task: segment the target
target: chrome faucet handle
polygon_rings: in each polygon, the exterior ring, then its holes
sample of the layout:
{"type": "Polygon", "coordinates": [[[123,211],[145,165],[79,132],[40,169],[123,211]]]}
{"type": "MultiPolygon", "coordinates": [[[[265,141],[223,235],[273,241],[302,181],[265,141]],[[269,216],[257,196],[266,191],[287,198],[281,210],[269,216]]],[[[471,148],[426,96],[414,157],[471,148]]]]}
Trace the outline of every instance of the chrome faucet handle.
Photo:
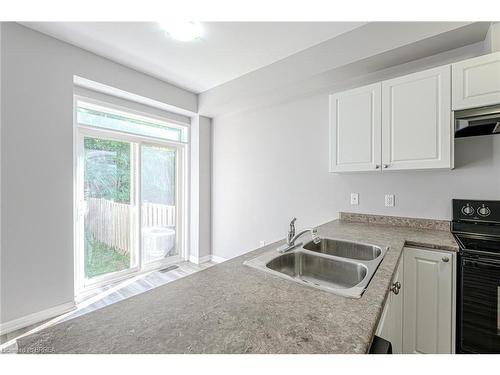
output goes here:
{"type": "Polygon", "coordinates": [[[321,238],[319,236],[317,232],[317,229],[313,229],[311,233],[312,239],[312,240],[315,244],[319,244],[321,242],[321,238]]]}

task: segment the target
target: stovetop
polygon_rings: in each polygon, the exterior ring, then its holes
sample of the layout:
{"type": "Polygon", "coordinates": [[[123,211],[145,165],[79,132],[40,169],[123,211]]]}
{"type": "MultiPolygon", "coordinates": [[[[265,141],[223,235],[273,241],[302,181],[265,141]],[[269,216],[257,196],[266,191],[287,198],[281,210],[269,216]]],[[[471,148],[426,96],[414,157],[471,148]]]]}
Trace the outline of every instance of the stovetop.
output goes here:
{"type": "Polygon", "coordinates": [[[500,201],[488,200],[470,200],[452,199],[453,216],[453,222],[466,222],[492,224],[500,224],[500,201]]]}
{"type": "Polygon", "coordinates": [[[453,213],[453,217],[451,229],[461,249],[467,251],[477,251],[500,254],[500,201],[461,200],[455,199],[452,201],[453,213]]]}

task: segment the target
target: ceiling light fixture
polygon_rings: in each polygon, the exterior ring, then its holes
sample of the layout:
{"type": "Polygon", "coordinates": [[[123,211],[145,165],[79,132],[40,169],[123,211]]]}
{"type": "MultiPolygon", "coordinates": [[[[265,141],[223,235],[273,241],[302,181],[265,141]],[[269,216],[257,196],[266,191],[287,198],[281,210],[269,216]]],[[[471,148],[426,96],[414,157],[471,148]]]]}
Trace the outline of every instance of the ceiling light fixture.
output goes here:
{"type": "Polygon", "coordinates": [[[191,21],[187,22],[177,21],[173,21],[171,22],[158,22],[161,29],[168,34],[174,39],[180,41],[189,41],[197,39],[201,37],[203,33],[203,30],[200,23],[191,21]]]}

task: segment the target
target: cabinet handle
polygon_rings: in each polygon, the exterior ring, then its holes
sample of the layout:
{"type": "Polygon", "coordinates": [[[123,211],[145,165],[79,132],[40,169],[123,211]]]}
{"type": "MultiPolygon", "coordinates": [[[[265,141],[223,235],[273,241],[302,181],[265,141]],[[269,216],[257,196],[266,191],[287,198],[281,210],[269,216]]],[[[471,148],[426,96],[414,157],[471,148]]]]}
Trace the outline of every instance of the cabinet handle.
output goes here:
{"type": "Polygon", "coordinates": [[[383,168],[387,169],[389,166],[389,164],[383,164],[383,168]]]}
{"type": "Polygon", "coordinates": [[[449,262],[449,257],[446,257],[446,256],[442,258],[442,261],[446,263],[449,262]]]}
{"type": "Polygon", "coordinates": [[[379,169],[381,167],[378,165],[379,164],[375,165],[375,169],[379,169]]]}
{"type": "Polygon", "coordinates": [[[400,293],[399,292],[401,288],[401,284],[400,282],[396,282],[394,283],[393,283],[390,290],[396,295],[400,293]]]}

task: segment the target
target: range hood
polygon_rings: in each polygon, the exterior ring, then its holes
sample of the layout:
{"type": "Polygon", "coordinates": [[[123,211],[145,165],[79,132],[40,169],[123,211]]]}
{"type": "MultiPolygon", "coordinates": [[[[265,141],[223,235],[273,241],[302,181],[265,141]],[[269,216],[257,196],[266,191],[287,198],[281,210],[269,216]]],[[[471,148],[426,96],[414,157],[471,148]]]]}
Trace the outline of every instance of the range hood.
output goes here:
{"type": "Polygon", "coordinates": [[[493,106],[467,109],[454,112],[455,126],[455,138],[494,134],[500,134],[500,105],[493,106]]]}

